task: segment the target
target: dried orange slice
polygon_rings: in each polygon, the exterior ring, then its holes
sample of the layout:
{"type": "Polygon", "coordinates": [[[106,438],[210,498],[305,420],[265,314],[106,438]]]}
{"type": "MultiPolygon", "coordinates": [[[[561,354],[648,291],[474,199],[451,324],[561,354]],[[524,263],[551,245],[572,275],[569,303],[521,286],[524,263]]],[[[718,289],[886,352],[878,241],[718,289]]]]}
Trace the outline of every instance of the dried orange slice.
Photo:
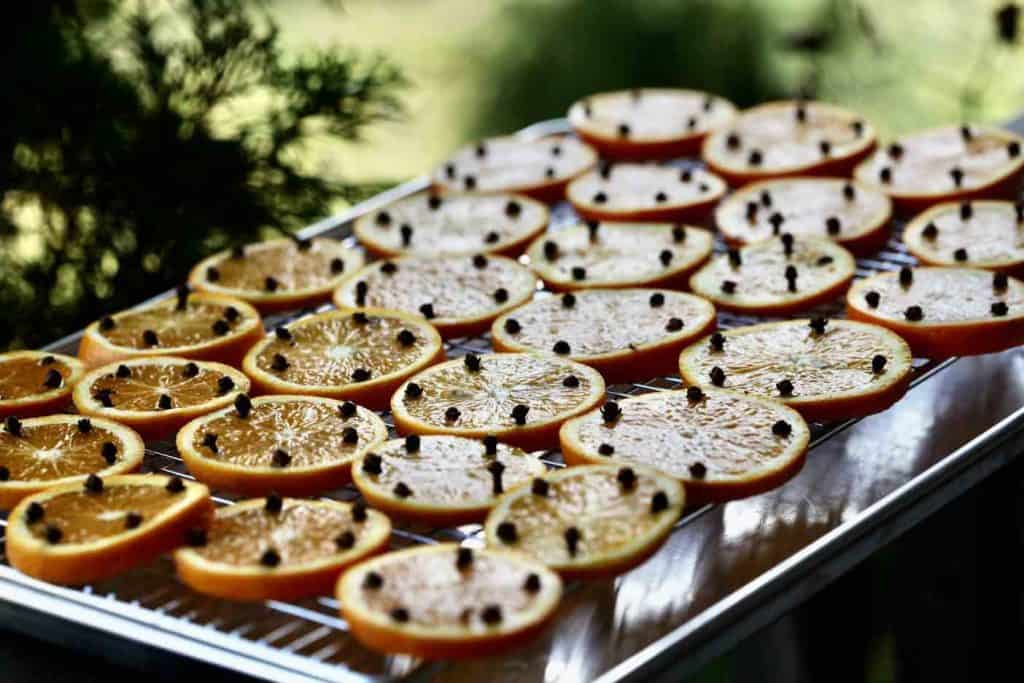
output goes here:
{"type": "Polygon", "coordinates": [[[477,255],[473,256],[409,257],[374,263],[356,272],[334,292],[334,302],[339,308],[348,309],[370,307],[407,312],[427,319],[446,338],[474,335],[485,331],[497,315],[529,300],[536,290],[537,280],[530,270],[506,257],[477,255]]]}
{"type": "Polygon", "coordinates": [[[531,485],[504,495],[486,519],[485,532],[488,546],[516,550],[536,559],[566,578],[591,578],[622,573],[642,563],[659,548],[680,516],[685,502],[683,486],[674,478],[651,469],[606,465],[592,465],[563,469],[534,480],[531,485]]]}
{"type": "Polygon", "coordinates": [[[714,330],[716,325],[715,307],[700,297],[667,290],[639,289],[593,289],[537,299],[498,318],[492,325],[492,341],[495,351],[530,352],[553,354],[586,364],[598,370],[609,383],[638,380],[675,373],[679,353],[683,347],[714,330]]]}
{"type": "Polygon", "coordinates": [[[844,320],[815,318],[741,327],[719,333],[684,350],[680,357],[680,375],[689,384],[718,386],[781,401],[812,421],[827,421],[857,417],[881,411],[900,399],[909,385],[912,358],[908,345],[898,336],[882,327],[844,320]]]}
{"type": "Polygon", "coordinates": [[[889,225],[892,213],[891,203],[886,195],[866,185],[848,180],[825,178],[794,178],[756,182],[739,189],[724,200],[715,210],[715,222],[728,244],[741,245],[758,241],[787,232],[798,238],[823,237],[835,241],[856,254],[870,254],[884,247],[889,237],[889,225]]]}
{"type": "Polygon", "coordinates": [[[942,201],[985,198],[1011,198],[1018,192],[1024,167],[1023,138],[1002,128],[973,125],[947,126],[920,131],[901,137],[860,164],[855,170],[855,177],[862,182],[871,185],[888,194],[899,209],[912,214],[942,201]]]}
{"type": "Polygon", "coordinates": [[[872,125],[853,112],[833,105],[814,101],[784,101],[764,104],[744,111],[729,125],[709,135],[704,141],[702,155],[709,168],[735,186],[762,179],[802,175],[825,176],[848,176],[855,165],[872,151],[876,142],[876,132],[872,125]]]}
{"type": "Polygon", "coordinates": [[[574,103],[569,110],[568,119],[578,136],[600,152],[603,157],[611,159],[666,159],[695,155],[699,150],[701,142],[708,133],[728,125],[736,116],[736,107],[726,99],[701,91],[666,88],[637,89],[594,94],[574,103]]]}
{"type": "Polygon", "coordinates": [[[272,495],[266,499],[250,500],[218,509],[205,535],[195,535],[188,547],[175,550],[174,561],[178,575],[185,584],[202,593],[237,601],[276,600],[295,600],[318,595],[329,595],[344,569],[387,548],[392,526],[387,517],[358,503],[353,504],[330,500],[300,500],[272,495]]]}
{"type": "Polygon", "coordinates": [[[112,577],[148,562],[183,543],[189,530],[206,528],[214,512],[206,486],[173,477],[150,475],[122,475],[103,478],[92,474],[86,481],[52,487],[22,500],[9,515],[6,542],[7,558],[12,566],[32,577],[57,584],[81,585],[112,577]]]}
{"type": "Polygon", "coordinates": [[[198,290],[235,297],[250,303],[262,312],[273,312],[312,306],[329,300],[331,291],[350,273],[363,265],[364,259],[361,251],[348,247],[337,241],[324,238],[298,240],[292,239],[271,240],[217,253],[205,259],[194,267],[189,276],[189,285],[198,290]]]}
{"type": "Polygon", "coordinates": [[[556,445],[558,428],[565,419],[589,410],[604,398],[605,383],[595,369],[572,361],[529,354],[500,354],[471,355],[432,367],[414,376],[396,391],[391,400],[391,408],[396,427],[403,433],[444,434],[479,438],[491,435],[502,441],[529,450],[552,448],[556,445]]]}
{"type": "Polygon", "coordinates": [[[702,222],[710,213],[711,209],[724,194],[727,188],[723,180],[704,170],[651,164],[629,163],[613,164],[605,163],[598,169],[585,173],[570,183],[566,191],[567,198],[581,217],[588,220],[672,222],[702,222]]]}
{"type": "Polygon", "coordinates": [[[961,266],[987,269],[1018,276],[1024,275],[1024,202],[990,201],[968,201],[940,204],[919,215],[907,224],[903,236],[907,249],[923,264],[939,266],[961,266]]]}
{"type": "Polygon", "coordinates": [[[404,653],[427,659],[453,659],[492,655],[524,643],[537,634],[553,616],[561,596],[562,583],[557,574],[521,554],[439,544],[388,553],[357,565],[344,574],[337,587],[337,597],[352,634],[367,647],[384,653],[404,653]]]}
{"type": "Polygon", "coordinates": [[[419,316],[393,311],[367,309],[359,312],[331,311],[306,317],[281,327],[253,347],[244,359],[243,366],[258,393],[285,394],[307,394],[354,401],[373,409],[385,409],[392,391],[406,378],[445,357],[440,334],[419,316]]]}
{"type": "Polygon", "coordinates": [[[147,307],[127,310],[101,319],[86,327],[77,352],[82,361],[92,367],[128,358],[147,356],[173,355],[198,360],[216,361],[238,366],[246,351],[264,335],[262,321],[256,309],[241,300],[221,295],[189,292],[188,288],[181,287],[174,298],[165,299],[147,307]]]}
{"type": "Polygon", "coordinates": [[[484,140],[461,149],[434,171],[432,178],[434,187],[447,191],[460,191],[470,193],[519,193],[550,204],[563,198],[566,184],[573,178],[594,166],[597,161],[597,153],[586,144],[569,137],[559,137],[536,140],[526,140],[514,137],[497,137],[484,140]]]}
{"type": "Polygon", "coordinates": [[[690,226],[592,222],[549,233],[537,238],[527,250],[531,266],[550,288],[556,291],[590,288],[659,287],[682,289],[687,288],[689,276],[704,263],[711,254],[714,239],[708,231],[690,226]]]}
{"type": "Polygon", "coordinates": [[[369,504],[397,517],[439,526],[447,526],[481,521],[501,493],[521,485],[546,471],[545,465],[538,459],[517,448],[498,443],[494,436],[483,441],[454,436],[419,436],[414,434],[402,439],[392,440],[380,445],[353,463],[352,478],[369,504]]]}
{"type": "Polygon", "coordinates": [[[647,466],[681,480],[685,488],[689,506],[746,497],[775,488],[797,474],[803,466],[810,437],[809,427],[799,413],[775,401],[716,388],[693,386],[681,391],[660,391],[624,399],[617,403],[621,411],[609,422],[600,413],[592,412],[565,422],[560,433],[562,451],[567,465],[616,463],[620,466],[647,466]]]}
{"type": "Polygon", "coordinates": [[[695,293],[712,301],[719,309],[766,315],[780,315],[808,309],[841,296],[849,286],[855,274],[856,263],[852,255],[841,246],[827,239],[807,237],[796,239],[788,232],[777,238],[770,238],[718,255],[691,277],[690,286],[695,293]]]}
{"type": "Polygon", "coordinates": [[[23,420],[9,416],[0,435],[0,510],[8,510],[23,498],[53,486],[80,483],[90,474],[107,476],[135,471],[140,466],[144,452],[144,442],[133,430],[109,420],[82,418],[76,415],[52,415],[23,420]]]}
{"type": "Polygon", "coordinates": [[[1024,344],[1024,282],[999,273],[967,268],[931,268],[925,267],[878,274],[855,283],[847,295],[847,315],[851,318],[877,324],[890,329],[907,341],[916,356],[934,358],[992,353],[1024,344]]]}
{"type": "Polygon", "coordinates": [[[61,410],[70,402],[72,390],[85,372],[84,364],[74,357],[43,351],[26,350],[0,354],[0,418],[12,415],[26,417],[42,415],[61,410]]]}
{"type": "Polygon", "coordinates": [[[77,410],[84,415],[111,419],[129,426],[148,439],[157,439],[169,436],[191,419],[229,405],[242,393],[249,391],[250,381],[242,372],[225,364],[166,356],[137,358],[101,366],[87,373],[75,387],[73,398],[77,410]]]}
{"type": "Polygon", "coordinates": [[[373,212],[364,215],[355,221],[353,230],[362,245],[375,256],[385,258],[412,254],[437,256],[458,254],[471,255],[482,252],[514,256],[520,254],[531,239],[544,230],[549,220],[549,211],[545,205],[522,195],[507,194],[477,195],[427,193],[401,199],[373,212]]]}
{"type": "Polygon", "coordinates": [[[321,397],[284,395],[258,397],[243,406],[226,408],[195,419],[179,430],[176,439],[177,450],[192,474],[215,489],[251,495],[264,495],[274,492],[284,495],[307,496],[337,488],[350,482],[349,468],[352,462],[387,438],[387,427],[375,413],[351,403],[321,397]]]}

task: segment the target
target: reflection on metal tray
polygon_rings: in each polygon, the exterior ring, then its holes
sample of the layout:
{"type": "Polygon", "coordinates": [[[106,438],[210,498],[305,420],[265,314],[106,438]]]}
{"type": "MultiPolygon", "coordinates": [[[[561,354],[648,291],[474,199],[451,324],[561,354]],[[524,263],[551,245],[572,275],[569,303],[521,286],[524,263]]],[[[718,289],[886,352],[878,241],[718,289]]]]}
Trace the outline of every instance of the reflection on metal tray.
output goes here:
{"type": "MultiPolygon", "coordinates": [[[[647,563],[618,579],[570,585],[554,626],[526,647],[507,656],[463,663],[424,663],[405,657],[385,657],[366,650],[350,637],[333,598],[325,597],[297,603],[237,604],[197,595],[178,583],[167,559],[103,584],[74,589],[54,587],[24,577],[0,560],[0,611],[6,625],[66,643],[100,643],[105,648],[145,649],[149,663],[155,654],[196,659],[273,681],[359,681],[396,679],[503,682],[676,679],[805,598],[840,573],[1002,464],[1013,454],[1004,446],[1024,429],[1024,353],[1017,351],[938,364],[916,361],[914,389],[891,410],[859,421],[813,426],[814,444],[803,472],[780,489],[750,499],[702,508],[683,517],[664,547],[647,563]],[[93,638],[67,637],[85,627],[93,638]]],[[[345,214],[308,227],[302,235],[324,234],[351,241],[351,220],[394,199],[426,188],[422,178],[386,192],[345,214]]],[[[480,525],[441,529],[398,527],[394,533],[394,546],[452,540],[480,544],[480,525]]],[[[858,262],[858,277],[914,263],[895,236],[883,252],[858,262]]],[[[183,466],[170,443],[153,443],[147,448],[146,470],[183,473],[183,466]]],[[[656,377],[640,383],[609,387],[609,394],[620,396],[678,387],[679,377],[656,377]]],[[[487,336],[450,341],[447,345],[451,356],[490,350],[487,336]]],[[[566,132],[565,121],[557,120],[527,128],[521,135],[538,136],[566,132]]],[[[575,220],[571,209],[563,203],[553,211],[552,230],[575,220]]],[[[720,313],[719,324],[728,329],[755,319],[720,313]]],[[[78,334],[50,345],[52,350],[75,353],[78,334]]],[[[839,316],[841,305],[819,308],[818,314],[839,316]]],[[[551,467],[560,467],[560,453],[544,454],[551,467]]],[[[331,494],[342,499],[356,496],[351,487],[331,494]]],[[[268,326],[300,316],[270,316],[268,326]]]]}

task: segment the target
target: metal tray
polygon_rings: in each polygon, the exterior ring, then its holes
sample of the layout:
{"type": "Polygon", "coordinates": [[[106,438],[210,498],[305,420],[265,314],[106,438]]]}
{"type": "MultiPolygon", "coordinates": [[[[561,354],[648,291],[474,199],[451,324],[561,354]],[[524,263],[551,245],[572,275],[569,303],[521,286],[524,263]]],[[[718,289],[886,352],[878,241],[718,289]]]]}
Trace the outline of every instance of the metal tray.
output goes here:
{"type": "MultiPolygon", "coordinates": [[[[863,420],[813,426],[812,450],[803,471],[780,489],[748,499],[694,510],[681,520],[663,548],[643,566],[613,580],[570,584],[554,625],[528,646],[506,656],[459,663],[426,663],[402,656],[385,657],[366,650],[349,635],[332,597],[293,603],[236,604],[195,594],[178,582],[167,559],[105,583],[74,589],[52,586],[26,577],[9,567],[0,552],[0,617],[2,625],[66,645],[111,654],[148,667],[181,667],[184,657],[265,680],[307,682],[381,681],[394,679],[464,681],[628,681],[676,680],[820,589],[835,577],[1014,457],[1013,440],[1024,431],[1024,351],[1018,350],[938,364],[915,360],[914,388],[894,408],[863,420]]],[[[425,189],[427,179],[415,180],[382,194],[345,213],[308,227],[302,236],[326,235],[352,241],[350,221],[395,199],[425,189]]],[[[395,528],[394,546],[454,540],[479,545],[479,524],[443,529],[395,528]]],[[[914,263],[895,236],[880,254],[858,261],[858,277],[914,263]]],[[[171,443],[150,443],[147,448],[145,470],[185,473],[171,443]]],[[[609,387],[610,395],[620,396],[678,387],[679,377],[657,377],[641,383],[609,387]]],[[[490,350],[485,336],[447,342],[449,355],[490,350]]],[[[568,132],[564,119],[534,125],[518,133],[532,138],[568,132]]],[[[552,212],[553,231],[575,219],[564,203],[552,212]]],[[[76,353],[79,333],[48,346],[53,351],[76,353]]],[[[719,324],[724,328],[750,323],[752,319],[720,313],[719,324]]],[[[817,314],[841,315],[840,304],[819,308],[817,314]]],[[[560,453],[544,454],[551,467],[561,466],[560,453]]],[[[348,500],[357,494],[349,487],[331,495],[348,500]]],[[[302,314],[269,317],[268,327],[302,314]]]]}

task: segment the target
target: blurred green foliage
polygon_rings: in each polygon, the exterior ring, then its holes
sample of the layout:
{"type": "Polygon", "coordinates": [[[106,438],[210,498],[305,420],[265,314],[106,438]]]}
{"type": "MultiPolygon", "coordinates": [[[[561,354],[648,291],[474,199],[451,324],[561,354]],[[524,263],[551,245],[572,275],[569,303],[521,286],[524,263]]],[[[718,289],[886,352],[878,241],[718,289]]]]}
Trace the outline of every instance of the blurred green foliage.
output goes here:
{"type": "Polygon", "coordinates": [[[565,0],[558,2],[527,0],[505,8],[500,19],[504,30],[489,38],[483,65],[477,69],[482,104],[473,114],[470,133],[478,137],[512,131],[532,121],[562,116],[572,101],[594,92],[640,86],[683,86],[717,92],[743,107],[784,96],[786,91],[775,64],[765,56],[772,50],[770,6],[751,0],[691,0],[684,2],[664,0],[565,0]]]}
{"type": "Polygon", "coordinates": [[[269,229],[290,230],[326,215],[333,199],[359,196],[361,189],[302,172],[296,163],[301,146],[317,135],[356,140],[364,126],[399,114],[396,91],[403,83],[400,73],[385,61],[323,51],[286,61],[278,42],[278,29],[259,2],[200,0],[127,5],[103,0],[33,0],[4,8],[2,65],[7,95],[0,122],[0,346],[41,344],[75,329],[104,312],[132,305],[182,279],[194,262],[211,251],[254,238],[269,229]],[[243,98],[261,98],[258,115],[230,121],[225,134],[212,121],[228,104],[243,98]]]}

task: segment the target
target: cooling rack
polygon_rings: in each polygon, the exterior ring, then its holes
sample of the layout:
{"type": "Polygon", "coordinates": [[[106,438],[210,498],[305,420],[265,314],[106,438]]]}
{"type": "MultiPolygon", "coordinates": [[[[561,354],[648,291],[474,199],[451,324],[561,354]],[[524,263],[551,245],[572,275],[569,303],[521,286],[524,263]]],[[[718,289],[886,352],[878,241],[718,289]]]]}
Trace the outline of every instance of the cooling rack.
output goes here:
{"type": "MultiPolygon", "coordinates": [[[[915,359],[913,388],[905,400],[885,413],[858,421],[812,425],[812,449],[803,473],[780,489],[751,499],[690,511],[680,520],[665,547],[646,564],[616,580],[570,584],[554,626],[532,644],[507,656],[466,663],[426,663],[404,656],[383,656],[364,649],[352,638],[332,596],[291,603],[238,604],[196,594],[178,582],[167,559],[106,582],[75,589],[55,587],[24,577],[8,566],[0,553],[0,613],[6,625],[67,644],[146,653],[147,658],[191,658],[265,680],[314,682],[415,680],[490,681],[605,681],[675,679],[776,616],[1011,457],[1004,446],[1024,428],[1024,355],[1011,352],[939,364],[915,359]],[[997,379],[1002,393],[981,411],[951,410],[941,402],[944,392],[980,375],[997,379]]],[[[350,230],[353,218],[427,187],[422,178],[383,193],[348,212],[306,228],[301,236],[325,235],[356,244],[350,230]]],[[[396,525],[391,543],[394,547],[450,541],[481,545],[480,524],[444,528],[396,525]]],[[[858,278],[915,263],[899,241],[897,229],[884,251],[856,262],[858,278]]],[[[171,443],[148,443],[143,470],[189,476],[171,443]]],[[[678,376],[662,376],[607,388],[613,398],[679,387],[678,376]]],[[[447,341],[449,357],[490,351],[489,335],[447,341]]],[[[566,122],[557,119],[527,128],[520,135],[532,137],[566,133],[566,122]]],[[[571,208],[563,203],[553,208],[551,231],[575,221],[571,208]]],[[[726,329],[767,319],[719,313],[719,326],[726,329]]],[[[266,317],[267,329],[313,312],[308,310],[266,317]]],[[[48,346],[57,352],[76,353],[79,333],[48,346]]],[[[840,303],[816,308],[813,315],[841,316],[840,303]]],[[[549,467],[562,467],[561,455],[555,450],[540,455],[549,467]]],[[[358,494],[349,486],[329,495],[347,501],[358,494]]],[[[217,503],[231,505],[231,497],[215,491],[217,503]]]]}

